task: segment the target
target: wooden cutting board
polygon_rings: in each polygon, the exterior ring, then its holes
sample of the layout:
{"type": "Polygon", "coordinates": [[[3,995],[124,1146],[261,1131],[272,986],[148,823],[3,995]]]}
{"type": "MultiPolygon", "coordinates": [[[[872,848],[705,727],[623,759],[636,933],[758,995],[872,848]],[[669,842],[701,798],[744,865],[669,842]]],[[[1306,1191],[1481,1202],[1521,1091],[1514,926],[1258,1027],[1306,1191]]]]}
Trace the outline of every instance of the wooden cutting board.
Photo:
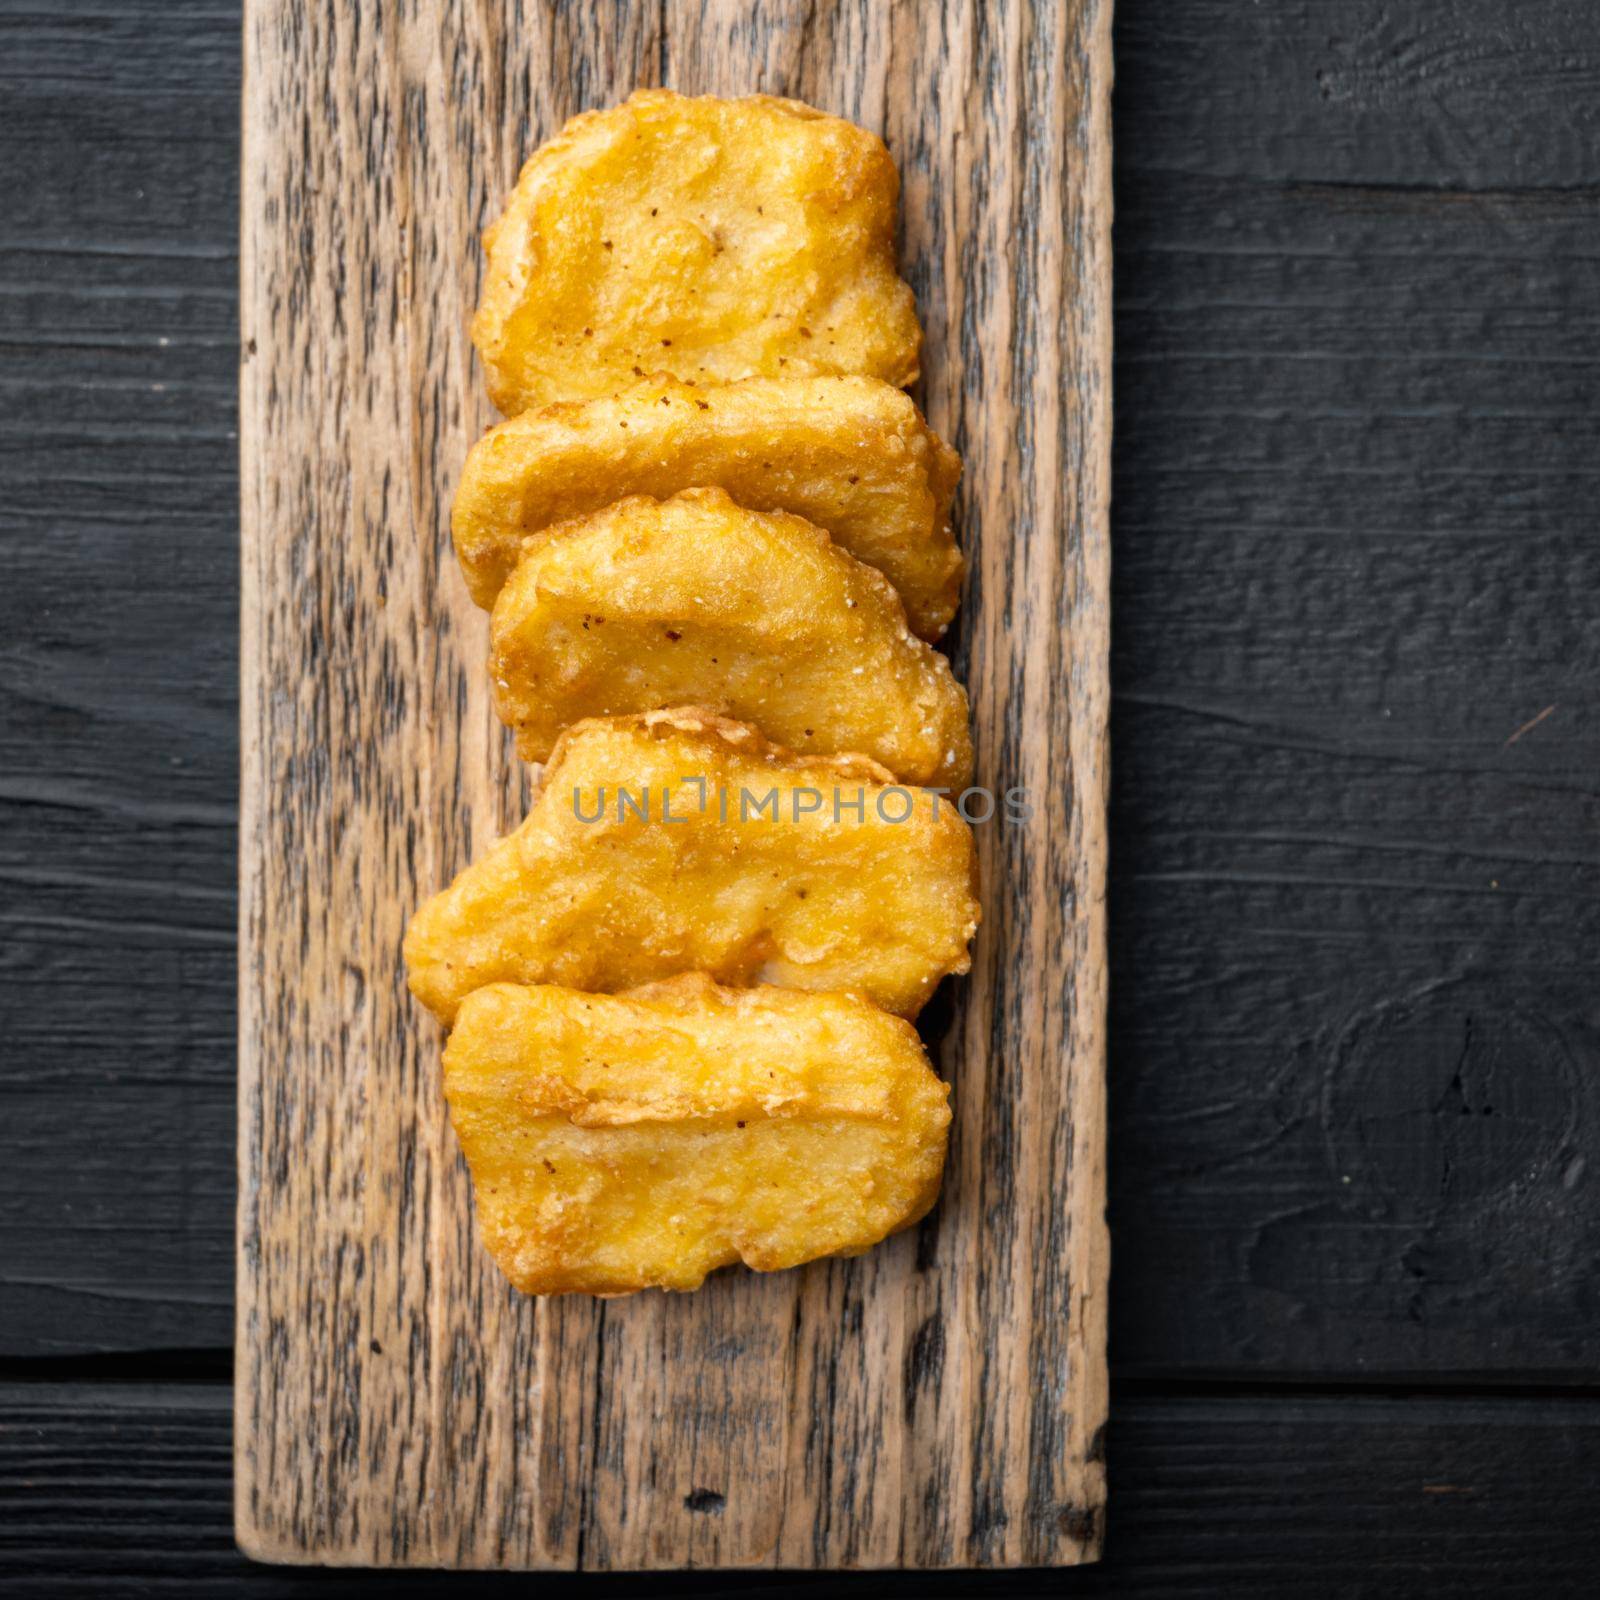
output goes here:
{"type": "Polygon", "coordinates": [[[1097,1555],[1102,1517],[1107,1251],[1103,1212],[1110,316],[1109,0],[575,4],[252,0],[246,5],[242,255],[243,707],[236,1472],[238,1541],[252,1556],[290,1562],[545,1568],[996,1566],[1072,1563],[1097,1555]],[[466,332],[481,269],[476,234],[497,212],[525,156],[572,114],[657,82],[691,92],[791,94],[882,132],[903,173],[904,261],[927,328],[922,399],[932,422],[967,459],[957,521],[972,571],[953,651],[971,690],[981,783],[1029,791],[1032,822],[979,827],[986,913],[972,969],[924,1019],[957,1112],[942,1203],[923,1225],[859,1259],[766,1276],[726,1271],[693,1296],[535,1302],[512,1293],[477,1244],[468,1184],[439,1095],[440,1032],[405,992],[399,945],[409,911],[522,816],[527,783],[488,704],[485,617],[471,606],[450,554],[447,508],[466,449],[492,418],[466,332]]]}

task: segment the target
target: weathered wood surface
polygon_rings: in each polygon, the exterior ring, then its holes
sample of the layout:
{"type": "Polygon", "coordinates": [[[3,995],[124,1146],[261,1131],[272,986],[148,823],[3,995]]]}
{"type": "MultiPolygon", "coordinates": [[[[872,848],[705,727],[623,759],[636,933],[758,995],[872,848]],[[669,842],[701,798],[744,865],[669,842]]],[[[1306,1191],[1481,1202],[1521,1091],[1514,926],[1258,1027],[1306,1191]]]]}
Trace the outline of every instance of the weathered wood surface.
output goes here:
{"type": "MultiPolygon", "coordinates": [[[[1071,1572],[990,1573],[981,1591],[1014,1597],[1194,1597],[1241,1594],[1347,1600],[1351,1596],[1482,1596],[1500,1600],[1574,1600],[1591,1595],[1600,1542],[1592,1490],[1600,1465],[1600,1405],[1545,1398],[1167,1398],[1118,1392],[1109,1433],[1110,1489],[1105,1562],[1071,1572]]],[[[91,1597],[130,1593],[206,1598],[363,1594],[388,1597],[526,1596],[526,1576],[405,1573],[318,1575],[250,1564],[232,1548],[227,1391],[207,1386],[0,1384],[0,1591],[91,1597]]],[[[603,1594],[735,1596],[787,1600],[823,1595],[914,1599],[977,1594],[973,1575],[921,1572],[848,1575],[663,1574],[609,1584],[603,1594]]],[[[538,1579],[542,1600],[579,1600],[596,1592],[594,1576],[547,1574],[538,1579]]]]}
{"type": "Polygon", "coordinates": [[[32,1354],[227,1343],[231,1327],[237,742],[237,15],[203,19],[148,5],[0,9],[0,1353],[32,1354]]]}
{"type": "MultiPolygon", "coordinates": [[[[1585,1402],[1564,1391],[1539,1402],[1527,1435],[1486,1423],[1481,1399],[1305,1400],[1292,1379],[1408,1373],[1458,1389],[1483,1372],[1590,1384],[1600,1365],[1592,1247],[1598,1125],[1586,1101],[1571,1135],[1587,1163],[1546,1216],[1551,1251],[1506,1249],[1532,1237],[1517,1183],[1490,1187],[1475,1213],[1493,1252],[1429,1251],[1430,1212],[1324,1209],[1322,1231],[1262,1258],[1251,1245],[1275,1217],[1344,1193],[1305,1105],[1269,1152],[1281,1067],[1323,1003],[1334,1019],[1343,989],[1382,995],[1393,959],[1445,976],[1477,947],[1565,1030],[1593,1006],[1592,984],[1559,977],[1592,948],[1595,728],[1559,710],[1509,748],[1503,739],[1550,703],[1548,677],[1589,663],[1600,242],[1596,7],[1580,0],[1119,0],[1116,19],[1116,337],[1112,1110],[1114,1360],[1189,1382],[1200,1369],[1272,1382],[1211,1431],[1206,1402],[1113,1397],[1106,1561],[1073,1574],[992,1575],[999,1593],[1586,1595],[1597,1563],[1585,1402]],[[1359,891],[1293,883],[1287,836],[1318,805],[1359,891]],[[1266,726],[1319,733],[1275,755],[1226,718],[1135,696],[1230,691],[1266,726]],[[1272,849],[1282,882],[1245,891],[1239,866],[1272,849]],[[1370,582],[1337,559],[1386,547],[1370,582]],[[1254,438],[1248,471],[1215,470],[1254,438]],[[1457,782],[1463,749],[1487,770],[1457,782]]],[[[142,1371],[94,1352],[226,1346],[232,1333],[234,1004],[238,7],[209,0],[61,0],[0,7],[0,553],[0,1353],[16,1373],[142,1371]]],[[[28,1381],[0,1403],[0,1590],[19,1593],[519,1592],[526,1580],[290,1575],[232,1552],[227,1393],[171,1390],[145,1398],[28,1381]]],[[[1467,1117],[1390,1116],[1383,1136],[1396,1160],[1434,1173],[1467,1117]]],[[[850,1581],[658,1575],[626,1592],[815,1593],[850,1581]]],[[[938,1593],[936,1575],[871,1576],[860,1592],[938,1593]]],[[[1544,1095],[1531,1125],[1565,1127],[1562,1099],[1544,1095]]]]}
{"type": "MultiPolygon", "coordinates": [[[[1321,1126],[1317,1078],[1350,1021],[1415,983],[1489,970],[1560,1029],[1593,1080],[1596,801],[1594,476],[1600,285],[1600,96],[1600,11],[1588,4],[1449,0],[1124,0],[1117,10],[1115,580],[1111,1072],[1114,1361],[1126,1371],[1280,1376],[1493,1373],[1587,1383],[1600,1368],[1600,1322],[1592,1318],[1600,1117],[1546,1073],[1512,1119],[1389,1112],[1380,1133],[1397,1164],[1436,1183],[1427,1204],[1398,1204],[1368,1163],[1335,1171],[1321,1126]],[[1503,1173],[1523,1129],[1546,1151],[1530,1190],[1503,1173]],[[1509,735],[1553,702],[1559,709],[1510,746],[1509,735]]],[[[230,5],[65,3],[0,10],[0,338],[6,347],[0,425],[0,1172],[0,1353],[28,1356],[227,1345],[232,1327],[237,574],[235,446],[239,17],[230,5]]],[[[1433,1012],[1437,1057],[1461,1053],[1466,1011],[1433,1012]]]]}
{"type": "Polygon", "coordinates": [[[1115,471],[1112,1160],[1117,1279],[1112,1348],[1121,1371],[1600,1374],[1595,1242],[1600,1236],[1600,633],[1600,548],[1593,517],[1600,430],[1600,7],[1577,4],[1203,4],[1118,10],[1118,463],[1115,471]]]}
{"type": "Polygon", "coordinates": [[[1109,428],[1109,3],[926,7],[908,0],[532,7],[518,17],[442,3],[405,18],[385,6],[246,5],[241,267],[243,580],[237,1515],[244,1548],[273,1560],[578,1568],[1049,1565],[1092,1557],[1099,1545],[1106,1396],[1103,1075],[1109,428]],[[490,417],[464,333],[479,274],[475,241],[529,151],[573,113],[659,80],[689,91],[790,93],[883,131],[904,173],[904,256],[926,323],[924,406],[968,460],[958,519],[972,569],[957,650],[973,695],[980,781],[1036,797],[1030,827],[980,829],[986,914],[972,972],[933,1029],[956,1114],[944,1200],[927,1224],[863,1258],[779,1275],[721,1274],[696,1296],[536,1303],[513,1296],[475,1243],[469,1194],[438,1090],[439,1035],[405,994],[398,947],[408,911],[521,816],[522,780],[488,708],[483,627],[448,556],[448,495],[466,448],[490,417]]]}

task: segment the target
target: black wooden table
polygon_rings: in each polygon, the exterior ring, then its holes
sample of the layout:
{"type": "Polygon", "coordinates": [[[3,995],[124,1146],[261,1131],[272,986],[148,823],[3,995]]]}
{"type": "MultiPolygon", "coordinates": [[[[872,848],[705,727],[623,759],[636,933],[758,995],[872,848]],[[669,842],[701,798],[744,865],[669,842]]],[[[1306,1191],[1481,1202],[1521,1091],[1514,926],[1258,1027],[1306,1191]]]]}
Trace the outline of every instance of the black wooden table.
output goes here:
{"type": "MultiPolygon", "coordinates": [[[[1600,1531],[1600,347],[1600,4],[1569,0],[1119,0],[1118,53],[1112,1117],[1114,1323],[1108,1562],[1095,1573],[867,1579],[875,1594],[1592,1593],[1600,1531]]],[[[5,0],[0,5],[0,1443],[0,1588],[8,1593],[472,1593],[474,1586],[254,1569],[231,1551],[228,1386],[231,1325],[237,597],[235,424],[239,15],[223,0],[5,0]]],[[[812,1592],[840,1579],[537,1580],[540,1593],[812,1592]]]]}

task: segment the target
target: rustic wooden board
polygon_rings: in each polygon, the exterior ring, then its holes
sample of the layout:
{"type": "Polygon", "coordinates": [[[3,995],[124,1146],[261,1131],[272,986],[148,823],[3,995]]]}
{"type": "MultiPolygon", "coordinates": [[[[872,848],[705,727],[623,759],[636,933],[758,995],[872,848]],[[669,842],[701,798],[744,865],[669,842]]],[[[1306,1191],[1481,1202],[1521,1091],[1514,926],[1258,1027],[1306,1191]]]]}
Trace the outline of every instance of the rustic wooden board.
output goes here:
{"type": "Polygon", "coordinates": [[[1106,1394],[1103,1072],[1109,408],[1109,0],[930,7],[906,0],[744,4],[398,8],[256,0],[246,7],[241,273],[243,562],[237,1537],[251,1555],[300,1562],[579,1568],[1039,1565],[1092,1559],[1100,1546],[1106,1394]],[[398,946],[409,909],[520,817],[526,785],[488,708],[484,634],[447,551],[448,499],[466,447],[491,417],[464,333],[479,275],[475,232],[496,211],[523,157],[572,113],[657,81],[690,91],[791,93],[882,130],[904,173],[904,258],[928,328],[923,403],[969,464],[958,515],[973,571],[955,649],[972,691],[982,782],[1029,789],[1037,815],[1026,829],[981,828],[986,914],[972,972],[930,1026],[957,1115],[943,1203],[925,1225],[861,1259],[767,1277],[723,1273],[693,1297],[535,1303],[514,1296],[476,1245],[467,1181],[438,1096],[438,1033],[405,995],[398,946]]]}

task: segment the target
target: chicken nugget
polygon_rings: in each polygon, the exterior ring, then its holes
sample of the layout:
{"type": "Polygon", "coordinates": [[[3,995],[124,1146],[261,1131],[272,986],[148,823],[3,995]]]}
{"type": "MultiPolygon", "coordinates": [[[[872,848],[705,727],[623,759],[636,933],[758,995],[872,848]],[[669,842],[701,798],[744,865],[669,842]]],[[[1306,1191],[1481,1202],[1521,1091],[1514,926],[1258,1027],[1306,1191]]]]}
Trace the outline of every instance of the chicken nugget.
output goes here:
{"type": "Polygon", "coordinates": [[[869,375],[903,387],[917,379],[920,335],[912,292],[897,274],[894,238],[899,186],[897,170],[880,138],[795,101],[759,96],[730,100],[645,89],[616,108],[580,114],[526,163],[504,215],[483,236],[489,263],[473,331],[495,403],[508,415],[553,401],[607,395],[629,379],[663,371],[704,386],[755,376],[869,375]]]}
{"type": "Polygon", "coordinates": [[[740,1261],[762,1272],[786,1268],[826,1255],[859,1253],[926,1214],[939,1192],[949,1120],[948,1088],[931,1070],[914,1029],[851,995],[722,988],[698,973],[614,997],[552,986],[492,985],[467,996],[444,1056],[445,1093],[474,1182],[482,1238],[503,1273],[522,1292],[620,1294],[647,1288],[693,1290],[712,1269],[740,1261]]]}
{"type": "Polygon", "coordinates": [[[978,924],[975,841],[954,805],[931,791],[895,786],[887,769],[862,756],[808,757],[771,744],[753,728],[697,709],[679,709],[576,723],[557,743],[532,809],[523,824],[415,913],[404,944],[412,992],[447,1025],[469,992],[492,982],[552,983],[610,993],[693,970],[740,988],[766,981],[806,991],[855,991],[887,1010],[913,1018],[945,975],[969,970],[968,944],[978,924]]]}
{"type": "Polygon", "coordinates": [[[494,607],[490,668],[499,716],[517,731],[520,754],[543,762],[563,729],[583,718],[694,704],[755,724],[777,742],[812,756],[856,751],[876,759],[904,782],[965,788],[972,766],[966,697],[944,657],[909,632],[899,601],[883,576],[838,549],[824,532],[796,516],[748,511],[717,489],[686,491],[665,503],[639,496],[559,526],[534,541],[494,607]]]}
{"type": "Polygon", "coordinates": [[[909,396],[887,384],[867,378],[760,379],[700,390],[663,376],[631,384],[613,396],[525,413],[493,428],[470,450],[453,507],[455,550],[475,602],[488,610],[520,556],[528,535],[637,493],[664,499],[687,487],[718,487],[752,510],[793,512],[824,528],[842,549],[886,575],[904,603],[913,631],[926,639],[940,638],[958,605],[963,563],[949,524],[950,503],[961,471],[960,457],[928,427],[909,396]]]}

